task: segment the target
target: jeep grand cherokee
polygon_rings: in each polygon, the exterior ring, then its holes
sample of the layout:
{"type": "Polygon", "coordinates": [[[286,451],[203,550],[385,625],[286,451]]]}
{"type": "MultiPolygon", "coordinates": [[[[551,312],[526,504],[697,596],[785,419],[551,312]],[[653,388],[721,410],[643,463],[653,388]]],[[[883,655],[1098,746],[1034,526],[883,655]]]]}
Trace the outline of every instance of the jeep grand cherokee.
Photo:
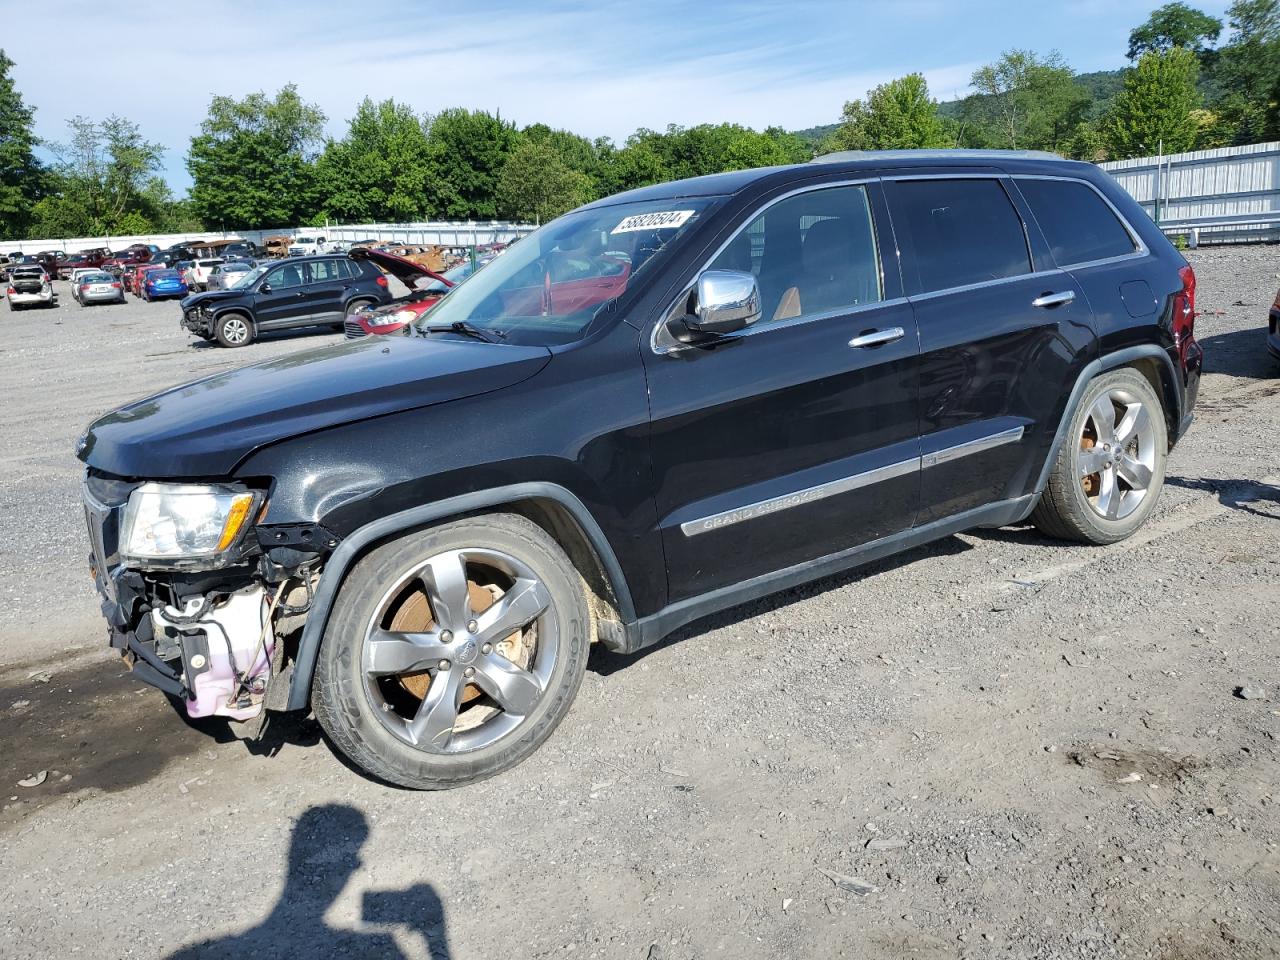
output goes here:
{"type": "Polygon", "coordinates": [[[955,152],[836,155],[810,165],[737,172],[644,188],[586,205],[543,227],[455,289],[403,336],[373,337],[259,363],[152,396],[96,420],[80,443],[93,569],[112,638],[142,678],[179,699],[190,715],[251,719],[265,709],[313,710],[337,748],[372,775],[413,788],[449,788],[500,772],[531,754],[570,710],[592,642],[632,653],[705,614],[967,529],[1031,521],[1051,536],[1101,545],[1132,535],[1160,496],[1169,450],[1190,424],[1203,355],[1193,336],[1195,276],[1141,209],[1098,168],[1045,155],[955,152]]]}

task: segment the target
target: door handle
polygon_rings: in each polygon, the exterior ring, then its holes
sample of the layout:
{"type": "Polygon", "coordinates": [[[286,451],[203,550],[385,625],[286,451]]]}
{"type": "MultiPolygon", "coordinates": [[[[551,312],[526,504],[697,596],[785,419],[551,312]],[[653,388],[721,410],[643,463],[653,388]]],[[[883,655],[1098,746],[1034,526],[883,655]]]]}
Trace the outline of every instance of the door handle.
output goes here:
{"type": "Polygon", "coordinates": [[[1075,298],[1075,294],[1074,290],[1067,290],[1062,292],[1052,293],[1053,292],[1043,294],[1032,301],[1032,306],[1039,308],[1048,308],[1066,304],[1073,302],[1075,298]]]}
{"type": "Polygon", "coordinates": [[[905,335],[905,328],[897,327],[867,332],[849,340],[849,346],[855,348],[866,348],[884,345],[902,339],[905,335]]]}

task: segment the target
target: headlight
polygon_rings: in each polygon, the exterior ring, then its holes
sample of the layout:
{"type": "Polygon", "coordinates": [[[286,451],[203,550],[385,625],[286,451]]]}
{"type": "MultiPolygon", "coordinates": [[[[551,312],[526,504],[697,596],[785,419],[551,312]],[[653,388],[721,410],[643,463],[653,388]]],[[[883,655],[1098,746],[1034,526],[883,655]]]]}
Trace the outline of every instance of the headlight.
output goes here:
{"type": "Polygon", "coordinates": [[[212,485],[146,483],[132,492],[124,513],[120,552],[123,560],[175,562],[220,558],[239,539],[259,498],[256,493],[212,485]]]}
{"type": "Polygon", "coordinates": [[[417,314],[410,310],[399,310],[391,313],[367,316],[363,317],[365,323],[371,327],[402,325],[410,322],[416,318],[417,314]]]}

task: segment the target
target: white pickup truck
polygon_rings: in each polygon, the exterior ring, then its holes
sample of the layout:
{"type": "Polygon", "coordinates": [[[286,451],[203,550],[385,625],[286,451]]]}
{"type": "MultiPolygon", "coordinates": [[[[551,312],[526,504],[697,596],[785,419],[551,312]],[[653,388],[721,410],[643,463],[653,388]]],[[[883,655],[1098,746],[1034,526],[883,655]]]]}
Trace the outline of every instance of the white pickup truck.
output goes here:
{"type": "Polygon", "coordinates": [[[288,248],[289,257],[314,255],[328,252],[329,248],[325,236],[296,236],[288,248]]]}

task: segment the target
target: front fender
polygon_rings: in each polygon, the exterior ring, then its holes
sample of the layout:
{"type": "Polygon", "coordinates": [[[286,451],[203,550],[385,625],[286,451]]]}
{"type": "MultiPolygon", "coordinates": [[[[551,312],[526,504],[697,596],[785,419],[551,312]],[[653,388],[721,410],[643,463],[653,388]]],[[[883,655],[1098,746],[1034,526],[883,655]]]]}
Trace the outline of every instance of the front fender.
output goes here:
{"type": "Polygon", "coordinates": [[[368,523],[349,534],[327,560],[306,619],[289,683],[286,710],[305,709],[308,705],[316,661],[334,601],[349,569],[362,554],[373,545],[403,532],[449,517],[508,504],[537,499],[554,501],[570,513],[588,538],[604,566],[618,604],[619,613],[628,624],[636,619],[633,602],[620,564],[608,540],[587,507],[569,491],[559,485],[543,482],[527,482],[465,494],[408,509],[368,523]]]}

